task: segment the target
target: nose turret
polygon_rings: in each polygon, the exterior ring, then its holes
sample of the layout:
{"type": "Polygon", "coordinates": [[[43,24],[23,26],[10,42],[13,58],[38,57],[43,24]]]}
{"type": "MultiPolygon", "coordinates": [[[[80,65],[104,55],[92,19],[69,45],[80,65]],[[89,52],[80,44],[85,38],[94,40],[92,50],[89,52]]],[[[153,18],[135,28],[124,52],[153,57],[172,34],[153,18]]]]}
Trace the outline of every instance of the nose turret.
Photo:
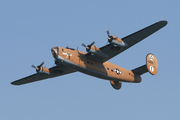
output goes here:
{"type": "Polygon", "coordinates": [[[57,58],[55,57],[59,55],[59,51],[58,47],[53,47],[51,50],[53,57],[55,58],[57,58]]]}

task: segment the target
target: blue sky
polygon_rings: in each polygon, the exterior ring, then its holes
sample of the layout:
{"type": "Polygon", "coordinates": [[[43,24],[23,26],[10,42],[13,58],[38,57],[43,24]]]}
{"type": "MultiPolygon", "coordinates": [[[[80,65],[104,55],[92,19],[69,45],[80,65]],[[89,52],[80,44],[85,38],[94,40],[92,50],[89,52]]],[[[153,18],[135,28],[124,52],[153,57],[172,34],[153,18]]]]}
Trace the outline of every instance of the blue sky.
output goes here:
{"type": "Polygon", "coordinates": [[[180,89],[179,71],[180,47],[179,48],[180,40],[180,19],[179,15],[180,9],[178,0],[167,1],[161,0],[141,1],[143,0],[120,0],[93,0],[89,1],[79,0],[68,0],[64,1],[58,0],[49,1],[45,0],[27,1],[15,0],[0,0],[0,45],[1,65],[0,88],[0,119],[5,120],[12,120],[16,119],[21,120],[37,120],[41,119],[46,120],[54,120],[61,119],[65,120],[74,119],[83,119],[87,120],[98,119],[109,120],[120,119],[151,120],[168,119],[179,120],[180,116],[179,112],[180,106],[180,97],[179,93],[180,89]],[[145,58],[148,53],[153,53],[157,57],[159,65],[159,72],[155,77],[147,73],[142,76],[142,82],[137,84],[123,83],[121,89],[117,91],[112,88],[109,81],[103,80],[77,72],[72,74],[20,86],[12,86],[10,82],[35,73],[34,69],[30,67],[31,64],[38,65],[45,60],[45,67],[51,67],[55,64],[50,49],[55,46],[65,47],[67,46],[75,48],[79,47],[79,50],[85,51],[84,47],[80,45],[82,42],[86,44],[96,41],[95,46],[100,47],[107,43],[107,38],[106,29],[109,29],[111,34],[122,38],[128,35],[152,24],[161,20],[168,20],[168,25],[136,45],[110,60],[113,63],[130,70],[145,64],[145,58]]]}

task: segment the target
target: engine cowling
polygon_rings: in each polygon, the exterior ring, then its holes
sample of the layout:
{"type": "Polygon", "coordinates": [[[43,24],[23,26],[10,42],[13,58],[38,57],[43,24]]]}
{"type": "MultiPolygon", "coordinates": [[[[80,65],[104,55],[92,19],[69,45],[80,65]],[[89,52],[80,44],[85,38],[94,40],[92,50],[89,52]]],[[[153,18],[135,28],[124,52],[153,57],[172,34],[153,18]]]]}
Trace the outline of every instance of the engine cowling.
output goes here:
{"type": "Polygon", "coordinates": [[[98,47],[91,45],[87,51],[87,52],[100,56],[104,57],[108,57],[106,54],[102,53],[98,47]]]}
{"type": "Polygon", "coordinates": [[[90,44],[86,46],[83,42],[81,45],[85,47],[87,52],[92,54],[93,55],[102,56],[103,57],[107,57],[109,56],[101,52],[99,48],[93,45],[95,42],[96,41],[93,42],[90,44]]]}
{"type": "Polygon", "coordinates": [[[129,46],[119,38],[115,36],[111,35],[110,34],[108,29],[107,28],[108,42],[113,45],[115,46],[113,47],[124,47],[129,46]]]}
{"type": "Polygon", "coordinates": [[[109,36],[108,41],[109,43],[114,45],[118,47],[124,47],[129,46],[119,38],[115,36],[109,36]]]}
{"type": "Polygon", "coordinates": [[[31,67],[35,68],[37,73],[44,74],[48,74],[49,75],[50,74],[50,70],[47,68],[41,65],[45,64],[44,63],[43,61],[39,66],[35,67],[37,66],[31,65],[31,67]]]}
{"type": "Polygon", "coordinates": [[[113,88],[117,90],[119,90],[121,88],[122,84],[120,81],[113,81],[111,80],[110,82],[113,88]]]}
{"type": "Polygon", "coordinates": [[[40,69],[37,70],[36,68],[37,73],[48,74],[49,75],[50,74],[50,70],[47,68],[43,66],[37,67],[40,69]]]}

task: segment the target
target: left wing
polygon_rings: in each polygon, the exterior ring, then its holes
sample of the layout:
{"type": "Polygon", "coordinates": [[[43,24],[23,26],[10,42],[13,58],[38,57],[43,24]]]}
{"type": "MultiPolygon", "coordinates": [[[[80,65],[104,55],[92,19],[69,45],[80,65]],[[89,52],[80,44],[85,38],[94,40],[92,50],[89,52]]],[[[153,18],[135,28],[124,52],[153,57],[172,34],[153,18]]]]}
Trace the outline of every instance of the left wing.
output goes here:
{"type": "Polygon", "coordinates": [[[149,26],[130,35],[123,38],[122,37],[122,41],[126,43],[129,46],[121,47],[122,48],[118,47],[116,48],[111,44],[106,45],[100,48],[100,51],[108,56],[109,57],[105,57],[94,55],[93,55],[89,53],[86,54],[86,57],[92,60],[102,63],[108,60],[122,52],[139,42],[141,41],[152,34],[157,31],[163,27],[167,24],[167,21],[163,21],[165,20],[161,21],[160,21],[149,26]]]}
{"type": "Polygon", "coordinates": [[[17,80],[12,82],[11,84],[16,85],[20,85],[29,83],[38,81],[46,79],[55,77],[60,76],[71,73],[76,72],[74,69],[68,68],[64,66],[56,66],[49,69],[50,70],[50,74],[48,75],[49,74],[37,73],[24,78],[17,80]]]}

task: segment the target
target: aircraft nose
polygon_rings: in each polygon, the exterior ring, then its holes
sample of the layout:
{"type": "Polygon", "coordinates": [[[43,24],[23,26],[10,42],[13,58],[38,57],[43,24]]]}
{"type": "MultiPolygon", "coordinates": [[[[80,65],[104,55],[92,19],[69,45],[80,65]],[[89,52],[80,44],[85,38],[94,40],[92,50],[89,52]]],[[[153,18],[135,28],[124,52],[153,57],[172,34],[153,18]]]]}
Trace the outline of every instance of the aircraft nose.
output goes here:
{"type": "Polygon", "coordinates": [[[58,47],[54,47],[52,48],[51,49],[51,50],[53,57],[56,57],[59,53],[58,47]]]}

